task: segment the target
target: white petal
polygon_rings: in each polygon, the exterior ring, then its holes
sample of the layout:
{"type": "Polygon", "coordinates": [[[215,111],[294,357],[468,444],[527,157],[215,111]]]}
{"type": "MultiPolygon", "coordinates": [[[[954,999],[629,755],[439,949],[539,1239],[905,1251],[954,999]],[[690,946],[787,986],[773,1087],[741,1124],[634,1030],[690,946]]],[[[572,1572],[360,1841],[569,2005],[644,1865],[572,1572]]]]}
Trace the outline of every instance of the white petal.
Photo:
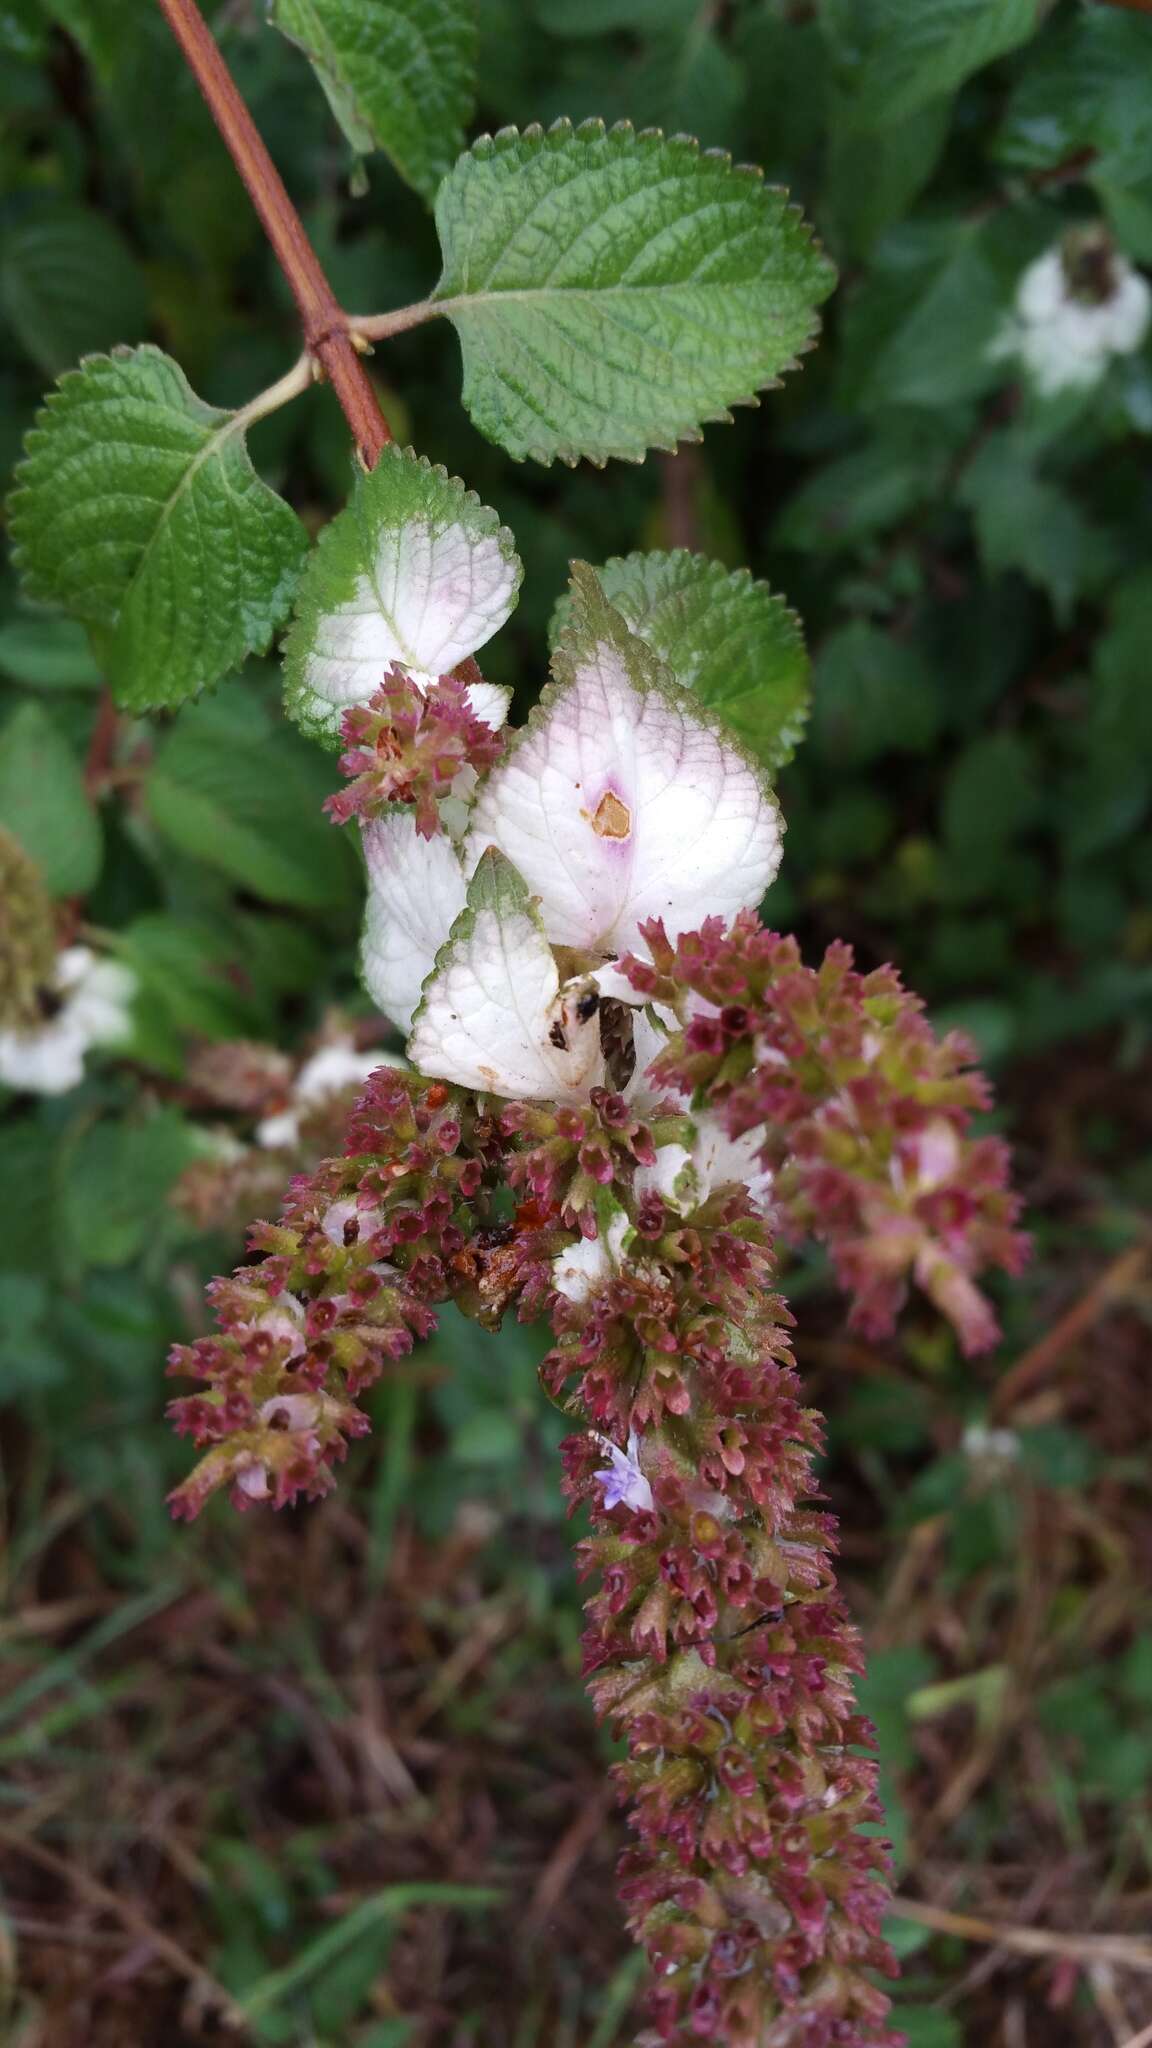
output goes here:
{"type": "Polygon", "coordinates": [[[649,648],[628,632],[587,571],[600,610],[575,610],[574,653],[563,645],[556,655],[556,679],[522,733],[479,791],[465,848],[465,867],[471,870],[490,844],[507,854],[539,900],[546,931],[551,941],[608,956],[636,944],[639,921],[662,916],[673,938],[715,914],[727,919],[758,902],[779,865],[781,828],[778,810],[757,769],[664,671],[649,648]]]}
{"type": "Polygon", "coordinates": [[[553,956],[523,882],[507,861],[493,851],[481,862],[468,893],[468,901],[424,991],[408,1044],[409,1057],[421,1073],[512,1098],[580,1101],[602,1076],[598,1015],[579,1016],[580,999],[590,991],[586,982],[569,983],[562,992],[553,956]]]}
{"type": "Polygon", "coordinates": [[[459,859],[448,837],[441,833],[428,840],[417,834],[412,812],[398,810],[364,826],[363,841],[370,883],[360,963],[367,993],[403,1034],[408,1034],[426,977],[431,973],[437,954],[465,905],[466,885],[459,859]]]}
{"type": "Polygon", "coordinates": [[[1141,346],[1147,334],[1152,314],[1152,290],[1143,275],[1124,264],[1117,264],[1117,288],[1109,304],[1109,334],[1111,348],[1118,354],[1131,353],[1141,346]]]}
{"type": "Polygon", "coordinates": [[[1029,322],[1046,322],[1056,315],[1068,300],[1069,293],[1062,255],[1057,247],[1046,252],[1025,269],[1019,281],[1016,297],[1017,308],[1022,317],[1029,322]]]}

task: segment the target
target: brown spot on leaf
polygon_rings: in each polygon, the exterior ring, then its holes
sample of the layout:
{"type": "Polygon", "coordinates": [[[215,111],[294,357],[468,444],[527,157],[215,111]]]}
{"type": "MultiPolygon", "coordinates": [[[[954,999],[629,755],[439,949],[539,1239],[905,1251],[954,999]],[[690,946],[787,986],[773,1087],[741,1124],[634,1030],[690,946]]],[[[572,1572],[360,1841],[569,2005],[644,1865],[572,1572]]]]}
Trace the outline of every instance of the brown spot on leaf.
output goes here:
{"type": "Polygon", "coordinates": [[[594,829],[598,836],[615,840],[622,840],[628,837],[631,829],[631,812],[615,793],[609,790],[603,795],[591,820],[594,829]]]}

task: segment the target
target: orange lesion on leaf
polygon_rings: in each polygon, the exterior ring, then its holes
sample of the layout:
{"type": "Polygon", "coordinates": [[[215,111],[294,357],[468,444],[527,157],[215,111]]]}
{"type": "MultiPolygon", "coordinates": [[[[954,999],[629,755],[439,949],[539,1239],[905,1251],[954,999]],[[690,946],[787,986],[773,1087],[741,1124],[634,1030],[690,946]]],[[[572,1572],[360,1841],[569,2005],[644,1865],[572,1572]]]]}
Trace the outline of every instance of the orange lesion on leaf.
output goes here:
{"type": "Polygon", "coordinates": [[[592,828],[602,838],[622,840],[628,837],[631,829],[631,812],[615,793],[609,790],[604,794],[591,817],[592,828]]]}

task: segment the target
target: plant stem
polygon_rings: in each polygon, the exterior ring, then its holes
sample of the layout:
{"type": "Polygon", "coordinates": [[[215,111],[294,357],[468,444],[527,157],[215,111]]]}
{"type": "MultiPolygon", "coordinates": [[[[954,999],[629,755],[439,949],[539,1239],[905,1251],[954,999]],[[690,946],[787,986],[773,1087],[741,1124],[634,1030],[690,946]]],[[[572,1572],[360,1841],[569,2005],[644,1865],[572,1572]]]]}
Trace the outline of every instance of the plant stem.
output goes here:
{"type": "Polygon", "coordinates": [[[371,315],[346,315],[347,325],[352,337],[366,341],[384,339],[408,330],[444,313],[450,305],[458,302],[423,300],[395,310],[371,315]]]}
{"type": "Polygon", "coordinates": [[[371,467],[392,437],[374,389],[342,311],[277,170],[209,30],[194,0],[157,0],[160,7],[201,90],[297,302],[307,349],[329,378],[365,465],[371,467]]]}

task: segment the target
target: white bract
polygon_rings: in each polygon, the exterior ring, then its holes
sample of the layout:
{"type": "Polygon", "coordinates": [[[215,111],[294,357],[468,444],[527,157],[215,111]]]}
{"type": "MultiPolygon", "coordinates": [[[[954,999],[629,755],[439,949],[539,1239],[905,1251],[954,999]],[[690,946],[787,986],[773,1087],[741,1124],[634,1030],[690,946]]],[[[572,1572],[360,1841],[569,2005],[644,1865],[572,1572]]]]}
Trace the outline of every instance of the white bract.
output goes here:
{"type": "Polygon", "coordinates": [[[621,1212],[612,1219],[606,1232],[593,1239],[580,1238],[576,1243],[555,1257],[552,1269],[553,1285],[557,1293],[575,1305],[583,1305],[609,1281],[620,1261],[631,1227],[626,1215],[621,1212]]]}
{"type": "Polygon", "coordinates": [[[298,1143],[302,1120],[310,1110],[342,1094],[353,1085],[364,1081],[381,1066],[404,1064],[395,1056],[377,1048],[362,1052],[357,1050],[347,1041],[337,1041],[321,1047],[303,1066],[293,1082],[288,1104],[281,1110],[265,1118],[258,1124],[255,1135],[257,1143],[266,1148],[286,1147],[298,1143]]]}
{"type": "MultiPolygon", "coordinates": [[[[411,453],[389,445],[372,471],[359,478],[350,506],[327,526],[305,573],[285,656],[289,708],[309,728],[335,736],[345,708],[368,701],[396,662],[425,687],[473,654],[504,624],[515,605],[522,570],[510,536],[495,514],[446,472],[411,453]]],[[[479,681],[468,690],[474,711],[495,728],[505,722],[510,691],[479,681]]]]}
{"type": "Polygon", "coordinates": [[[135,975],[121,963],[99,958],[84,945],[65,948],[57,957],[50,996],[56,1006],[53,1014],[28,1032],[0,1031],[0,1081],[9,1088],[47,1095],[61,1095],[81,1083],[86,1056],[93,1047],[115,1044],[129,1036],[131,1003],[136,987],[135,975]]]}
{"type": "MultiPolygon", "coordinates": [[[[423,841],[407,813],[391,813],[364,832],[370,885],[363,954],[366,984],[376,1003],[403,1028],[415,1012],[408,1054],[420,1071],[492,1093],[528,1099],[578,1100],[606,1079],[596,1011],[603,982],[615,1001],[640,1002],[626,978],[597,971],[625,950],[645,951],[640,923],[660,917],[671,937],[757,904],[780,864],[782,824],[762,771],[669,674],[605,601],[592,572],[576,570],[569,628],[556,656],[555,677],[535,714],[479,788],[459,852],[446,834],[423,841]],[[563,980],[553,950],[561,946],[577,956],[563,980]]],[[[638,1073],[658,1048],[660,1034],[637,1012],[638,1073]]]]}
{"type": "Polygon", "coordinates": [[[692,1148],[676,1143],[659,1147],[654,1164],[640,1167],[634,1180],[637,1197],[655,1191],[671,1208],[685,1215],[703,1203],[718,1188],[734,1185],[745,1187],[758,1211],[766,1212],[773,1185],[773,1173],[759,1162],[759,1154],[765,1139],[764,1126],[758,1126],[735,1139],[729,1137],[716,1111],[705,1111],[694,1118],[692,1148]]]}
{"type": "Polygon", "coordinates": [[[1133,353],[1144,342],[1152,316],[1152,292],[1145,278],[1122,256],[1110,250],[1101,257],[1101,285],[1088,294],[1074,283],[1074,259],[1056,246],[1027,267],[1017,287],[1014,316],[991,346],[994,356],[1019,358],[1040,394],[1051,397],[1064,390],[1090,387],[1100,381],[1113,358],[1133,353]]]}

